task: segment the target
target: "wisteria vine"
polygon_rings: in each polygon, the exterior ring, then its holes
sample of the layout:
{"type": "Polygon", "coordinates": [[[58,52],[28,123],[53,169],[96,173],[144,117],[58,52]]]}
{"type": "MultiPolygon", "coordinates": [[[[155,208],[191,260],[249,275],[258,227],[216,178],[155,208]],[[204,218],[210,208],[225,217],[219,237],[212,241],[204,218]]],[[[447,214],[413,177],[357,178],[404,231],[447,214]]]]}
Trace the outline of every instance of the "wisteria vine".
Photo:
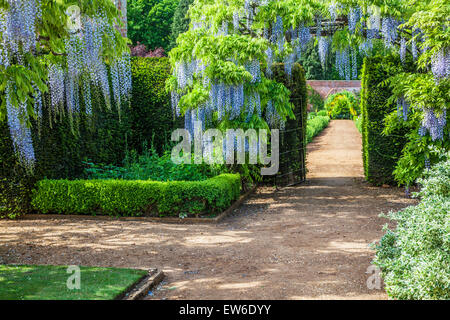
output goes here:
{"type": "MultiPolygon", "coordinates": [[[[48,89],[49,101],[48,109],[50,121],[55,121],[57,114],[67,113],[72,121],[73,116],[85,111],[87,115],[92,115],[92,95],[91,86],[98,87],[103,94],[106,105],[110,107],[111,91],[113,100],[119,110],[122,103],[128,101],[131,93],[131,73],[130,56],[126,53],[110,62],[108,67],[103,58],[103,52],[106,48],[114,50],[114,26],[108,23],[105,13],[100,10],[93,16],[82,15],[80,29],[73,31],[69,30],[69,36],[65,40],[65,48],[64,59],[49,63],[47,69],[48,73],[46,81],[48,89]],[[108,85],[111,79],[112,88],[108,85]],[[85,110],[81,108],[83,102],[85,110]]],[[[6,70],[13,65],[20,65],[28,67],[25,56],[30,54],[37,57],[41,54],[38,39],[37,25],[42,21],[42,5],[41,0],[7,0],[8,8],[0,8],[0,30],[1,34],[0,51],[0,65],[6,70]]],[[[30,125],[30,115],[27,111],[27,104],[32,101],[34,105],[34,115],[40,123],[44,101],[43,95],[38,86],[33,85],[33,94],[17,104],[12,102],[10,93],[17,89],[14,81],[8,80],[4,94],[6,103],[6,114],[14,149],[21,163],[28,169],[32,169],[36,160],[32,141],[30,125]]]]}

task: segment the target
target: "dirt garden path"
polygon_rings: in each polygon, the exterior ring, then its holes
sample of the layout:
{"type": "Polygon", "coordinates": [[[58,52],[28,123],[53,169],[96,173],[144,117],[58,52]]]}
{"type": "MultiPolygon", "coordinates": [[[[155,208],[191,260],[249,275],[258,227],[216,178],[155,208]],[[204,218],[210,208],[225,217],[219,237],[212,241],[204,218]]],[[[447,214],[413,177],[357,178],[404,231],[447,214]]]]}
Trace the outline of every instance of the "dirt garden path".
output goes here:
{"type": "Polygon", "coordinates": [[[270,188],[262,188],[229,218],[217,226],[199,225],[174,225],[132,221],[73,219],[55,219],[47,218],[36,220],[0,221],[0,263],[63,264],[148,268],[155,267],[164,270],[167,276],[164,285],[148,299],[368,299],[386,299],[383,290],[369,290],[365,284],[368,276],[365,272],[370,265],[373,253],[367,246],[382,235],[381,227],[386,221],[378,217],[379,212],[406,206],[413,201],[404,199],[402,189],[371,187],[362,180],[361,139],[352,121],[331,121],[330,126],[308,146],[309,178],[308,183],[276,192],[270,188]]]}

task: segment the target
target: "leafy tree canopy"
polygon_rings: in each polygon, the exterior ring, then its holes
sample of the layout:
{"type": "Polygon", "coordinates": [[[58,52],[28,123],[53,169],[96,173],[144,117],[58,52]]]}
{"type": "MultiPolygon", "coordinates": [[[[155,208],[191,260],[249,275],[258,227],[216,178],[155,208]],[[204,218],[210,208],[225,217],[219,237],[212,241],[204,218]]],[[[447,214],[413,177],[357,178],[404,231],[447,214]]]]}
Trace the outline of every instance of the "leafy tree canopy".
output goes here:
{"type": "Polygon", "coordinates": [[[166,50],[169,47],[173,17],[179,2],[179,0],[128,0],[127,17],[128,15],[128,35],[133,42],[134,43],[140,42],[145,45],[151,50],[161,47],[166,50]]]}

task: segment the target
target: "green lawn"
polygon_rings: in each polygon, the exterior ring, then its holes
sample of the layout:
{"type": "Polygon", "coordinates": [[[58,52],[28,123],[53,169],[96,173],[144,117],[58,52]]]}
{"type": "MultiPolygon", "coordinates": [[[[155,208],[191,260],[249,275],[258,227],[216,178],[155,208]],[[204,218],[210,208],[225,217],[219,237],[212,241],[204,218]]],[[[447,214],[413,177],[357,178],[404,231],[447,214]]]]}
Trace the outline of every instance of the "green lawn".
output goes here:
{"type": "Polygon", "coordinates": [[[47,266],[25,265],[0,265],[0,300],[34,300],[39,299],[78,300],[82,299],[93,300],[105,300],[113,299],[148,272],[142,270],[111,268],[89,267],[80,267],[80,289],[68,289],[67,284],[67,280],[74,273],[67,273],[67,266],[47,266]]]}

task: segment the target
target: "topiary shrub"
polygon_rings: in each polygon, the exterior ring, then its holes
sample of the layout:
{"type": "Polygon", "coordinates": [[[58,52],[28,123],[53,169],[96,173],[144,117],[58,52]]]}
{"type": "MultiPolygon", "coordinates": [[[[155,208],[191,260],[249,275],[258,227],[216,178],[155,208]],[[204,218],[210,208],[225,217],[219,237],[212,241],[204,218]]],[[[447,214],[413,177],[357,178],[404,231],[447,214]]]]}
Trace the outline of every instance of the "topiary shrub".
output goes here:
{"type": "Polygon", "coordinates": [[[397,227],[393,230],[388,230],[379,243],[375,246],[376,252],[375,264],[380,267],[385,284],[386,291],[391,298],[398,299],[450,299],[450,159],[448,158],[427,171],[424,179],[419,180],[422,189],[416,196],[421,198],[421,202],[416,206],[411,206],[398,212],[392,212],[387,216],[397,223],[397,227]]]}
{"type": "Polygon", "coordinates": [[[325,103],[325,107],[331,119],[352,119],[358,115],[359,109],[355,95],[352,93],[347,91],[343,91],[335,94],[330,95],[327,99],[325,103]]]}
{"type": "Polygon", "coordinates": [[[408,129],[402,128],[393,131],[390,135],[383,135],[383,131],[385,127],[384,121],[386,116],[396,109],[396,105],[387,101],[392,94],[392,92],[389,87],[383,83],[389,77],[405,69],[398,57],[388,56],[365,57],[362,74],[361,106],[362,122],[362,133],[363,155],[364,171],[366,179],[370,182],[376,185],[395,183],[393,172],[402,152],[402,150],[406,142],[405,135],[408,129]]]}
{"type": "Polygon", "coordinates": [[[229,207],[240,195],[241,182],[239,174],[224,174],[202,181],[177,181],[165,182],[138,180],[40,180],[32,195],[32,204],[34,209],[41,213],[105,215],[118,216],[140,216],[144,215],[157,216],[194,216],[215,214],[229,207]]]}

